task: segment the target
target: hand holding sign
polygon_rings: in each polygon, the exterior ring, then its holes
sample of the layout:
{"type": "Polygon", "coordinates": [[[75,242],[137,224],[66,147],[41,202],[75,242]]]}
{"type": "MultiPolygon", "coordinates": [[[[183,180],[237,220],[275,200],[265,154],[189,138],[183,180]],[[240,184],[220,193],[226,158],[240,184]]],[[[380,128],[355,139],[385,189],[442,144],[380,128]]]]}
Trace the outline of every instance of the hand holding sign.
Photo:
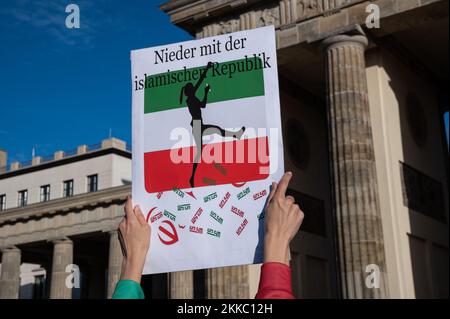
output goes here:
{"type": "Polygon", "coordinates": [[[125,212],[125,217],[119,225],[119,237],[124,257],[122,268],[121,280],[127,279],[135,281],[139,283],[140,281],[145,261],[150,242],[150,228],[139,206],[133,207],[132,202],[129,196],[124,208],[125,212]]]}
{"type": "Polygon", "coordinates": [[[303,220],[304,215],[292,196],[285,196],[292,174],[292,172],[286,172],[278,185],[273,182],[271,192],[267,201],[265,219],[265,237],[264,262],[281,262],[289,265],[289,243],[297,233],[303,220]]]}

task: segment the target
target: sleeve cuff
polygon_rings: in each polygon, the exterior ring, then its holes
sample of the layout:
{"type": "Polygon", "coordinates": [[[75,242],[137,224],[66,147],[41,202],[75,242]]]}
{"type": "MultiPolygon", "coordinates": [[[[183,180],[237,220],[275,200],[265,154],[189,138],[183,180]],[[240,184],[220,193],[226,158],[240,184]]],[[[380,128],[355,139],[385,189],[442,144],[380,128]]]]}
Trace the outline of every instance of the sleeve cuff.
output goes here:
{"type": "Polygon", "coordinates": [[[112,297],[112,299],[144,299],[145,297],[142,289],[139,283],[136,282],[132,280],[120,280],[117,284],[114,293],[112,297]]]}
{"type": "Polygon", "coordinates": [[[277,298],[290,299],[294,298],[292,291],[291,282],[291,270],[289,266],[285,264],[276,262],[267,262],[262,265],[261,270],[261,276],[260,280],[258,293],[255,298],[269,298],[273,299],[277,298]]]}

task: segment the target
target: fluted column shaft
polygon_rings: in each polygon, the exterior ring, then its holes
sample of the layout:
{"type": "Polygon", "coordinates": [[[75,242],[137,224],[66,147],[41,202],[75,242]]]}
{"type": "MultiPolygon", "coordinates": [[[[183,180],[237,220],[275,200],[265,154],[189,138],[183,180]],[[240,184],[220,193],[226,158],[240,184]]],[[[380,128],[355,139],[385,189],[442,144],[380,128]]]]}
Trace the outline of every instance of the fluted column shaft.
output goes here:
{"type": "Polygon", "coordinates": [[[107,297],[111,298],[114,292],[116,285],[120,278],[123,259],[123,257],[117,230],[114,230],[109,233],[110,238],[109,247],[108,273],[107,297]]]}
{"type": "Polygon", "coordinates": [[[206,286],[207,290],[207,299],[248,299],[249,297],[248,266],[232,266],[234,267],[229,267],[210,269],[207,270],[206,286]]]}
{"type": "Polygon", "coordinates": [[[53,255],[51,276],[50,295],[50,299],[72,299],[72,288],[66,284],[66,280],[70,274],[70,272],[66,272],[66,266],[73,264],[73,243],[70,239],[64,238],[53,241],[54,246],[53,255]]]}
{"type": "Polygon", "coordinates": [[[194,288],[193,271],[182,271],[180,272],[176,272],[170,273],[170,299],[193,299],[194,295],[194,288]]]}
{"type": "Polygon", "coordinates": [[[0,281],[0,299],[18,299],[19,295],[20,285],[20,274],[21,256],[21,252],[18,248],[14,247],[10,247],[2,250],[2,259],[0,281]]]}
{"type": "Polygon", "coordinates": [[[382,298],[387,296],[385,277],[385,258],[378,193],[373,141],[372,136],[364,53],[369,41],[364,35],[338,35],[324,40],[326,59],[328,117],[332,180],[333,207],[336,218],[342,292],[344,298],[382,298]],[[376,264],[382,272],[380,276],[380,288],[370,288],[366,284],[367,273],[366,266],[376,264]]]}

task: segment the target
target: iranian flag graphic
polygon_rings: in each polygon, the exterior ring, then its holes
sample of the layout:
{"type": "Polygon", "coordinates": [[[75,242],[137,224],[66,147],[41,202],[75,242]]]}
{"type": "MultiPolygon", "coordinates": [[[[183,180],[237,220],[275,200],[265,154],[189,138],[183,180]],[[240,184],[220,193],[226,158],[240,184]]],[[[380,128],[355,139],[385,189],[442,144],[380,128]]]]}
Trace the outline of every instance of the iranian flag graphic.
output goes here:
{"type": "Polygon", "coordinates": [[[151,193],[177,189],[226,184],[238,184],[244,181],[252,181],[266,179],[269,175],[269,156],[268,133],[265,129],[266,125],[264,71],[268,64],[264,53],[246,56],[242,59],[204,65],[196,68],[188,68],[147,76],[141,85],[145,85],[144,100],[144,117],[145,121],[144,138],[153,140],[144,151],[144,181],[146,192],[151,193]]]}

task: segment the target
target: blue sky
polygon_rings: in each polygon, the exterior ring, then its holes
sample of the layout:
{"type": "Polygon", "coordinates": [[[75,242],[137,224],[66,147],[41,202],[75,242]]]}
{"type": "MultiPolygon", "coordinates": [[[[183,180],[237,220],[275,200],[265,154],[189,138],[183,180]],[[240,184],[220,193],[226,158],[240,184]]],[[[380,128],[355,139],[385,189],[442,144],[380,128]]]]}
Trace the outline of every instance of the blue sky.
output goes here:
{"type": "Polygon", "coordinates": [[[34,146],[38,155],[48,155],[59,149],[68,150],[83,144],[95,144],[108,137],[110,127],[114,136],[131,141],[131,103],[130,50],[191,39],[190,35],[171,24],[168,17],[157,7],[165,0],[97,0],[93,1],[79,0],[0,0],[0,148],[7,150],[9,154],[9,162],[29,160],[34,146]],[[79,4],[81,29],[69,29],[65,28],[66,6],[71,3],[79,4]]]}
{"type": "Polygon", "coordinates": [[[130,50],[190,39],[190,35],[170,23],[168,18],[157,6],[165,0],[97,0],[93,1],[81,0],[0,0],[0,148],[9,151],[9,162],[30,160],[33,146],[37,155],[48,155],[57,150],[68,150],[82,144],[95,144],[108,137],[110,128],[115,136],[131,142],[131,109],[130,50]],[[79,4],[81,14],[81,29],[67,29],[65,25],[65,7],[71,3],[79,4]]]}

